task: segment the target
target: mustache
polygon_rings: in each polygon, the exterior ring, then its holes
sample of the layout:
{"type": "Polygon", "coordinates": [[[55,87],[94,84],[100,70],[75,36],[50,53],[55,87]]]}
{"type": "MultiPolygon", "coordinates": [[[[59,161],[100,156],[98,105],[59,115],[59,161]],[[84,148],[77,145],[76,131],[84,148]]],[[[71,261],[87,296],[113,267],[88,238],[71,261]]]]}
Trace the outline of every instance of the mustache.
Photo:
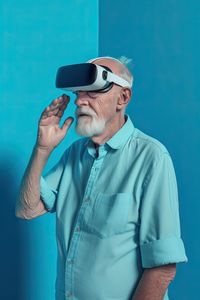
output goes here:
{"type": "Polygon", "coordinates": [[[77,108],[77,110],[75,112],[76,117],[78,117],[83,114],[95,117],[97,116],[95,112],[90,109],[89,109],[85,107],[79,107],[81,108],[77,108]]]}

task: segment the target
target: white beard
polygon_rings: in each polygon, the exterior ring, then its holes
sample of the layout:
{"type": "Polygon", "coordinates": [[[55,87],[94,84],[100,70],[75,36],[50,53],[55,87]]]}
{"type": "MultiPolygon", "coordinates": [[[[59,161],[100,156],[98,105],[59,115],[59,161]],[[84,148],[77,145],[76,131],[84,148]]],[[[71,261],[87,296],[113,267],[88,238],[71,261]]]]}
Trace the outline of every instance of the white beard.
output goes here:
{"type": "Polygon", "coordinates": [[[95,135],[100,135],[105,131],[106,125],[106,121],[103,119],[97,119],[96,117],[92,116],[86,116],[88,117],[82,116],[84,117],[78,117],[76,120],[76,125],[75,129],[78,134],[82,136],[89,137],[91,137],[95,135]]]}

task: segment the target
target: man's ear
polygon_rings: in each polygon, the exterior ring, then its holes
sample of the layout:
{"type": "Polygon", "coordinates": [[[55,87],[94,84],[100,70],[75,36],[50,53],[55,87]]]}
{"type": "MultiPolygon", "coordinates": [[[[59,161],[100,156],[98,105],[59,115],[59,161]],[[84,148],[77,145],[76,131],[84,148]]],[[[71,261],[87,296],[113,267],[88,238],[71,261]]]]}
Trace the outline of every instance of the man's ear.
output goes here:
{"type": "Polygon", "coordinates": [[[132,90],[128,88],[125,88],[121,90],[120,93],[118,100],[117,109],[121,110],[122,108],[123,110],[124,106],[127,106],[131,98],[132,94],[132,90]]]}

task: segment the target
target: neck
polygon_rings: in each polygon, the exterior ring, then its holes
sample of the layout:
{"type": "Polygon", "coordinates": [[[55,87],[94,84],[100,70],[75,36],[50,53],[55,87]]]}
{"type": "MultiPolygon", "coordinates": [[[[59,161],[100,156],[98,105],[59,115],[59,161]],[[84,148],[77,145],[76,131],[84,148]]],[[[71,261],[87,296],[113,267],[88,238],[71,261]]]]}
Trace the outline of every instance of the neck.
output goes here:
{"type": "Polygon", "coordinates": [[[103,144],[113,136],[125,123],[126,122],[125,115],[123,115],[120,119],[114,120],[114,119],[106,125],[106,129],[104,133],[102,135],[96,136],[91,137],[91,138],[94,143],[96,149],[99,145],[103,144]]]}

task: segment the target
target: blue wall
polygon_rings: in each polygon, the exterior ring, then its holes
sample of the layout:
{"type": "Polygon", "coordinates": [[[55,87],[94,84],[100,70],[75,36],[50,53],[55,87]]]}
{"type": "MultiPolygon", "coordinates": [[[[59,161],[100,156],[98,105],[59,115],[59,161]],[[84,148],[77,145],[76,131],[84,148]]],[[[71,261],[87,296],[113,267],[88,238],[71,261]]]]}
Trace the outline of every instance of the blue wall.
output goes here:
{"type": "MultiPolygon", "coordinates": [[[[0,31],[3,39],[2,56],[0,63],[1,75],[0,108],[1,114],[0,122],[1,134],[1,200],[2,206],[0,218],[1,236],[0,262],[1,268],[0,285],[1,299],[10,300],[54,300],[54,285],[56,274],[56,250],[55,227],[55,216],[48,214],[30,221],[20,220],[15,217],[14,208],[20,181],[29,159],[36,140],[38,120],[42,111],[56,97],[63,92],[56,90],[54,83],[56,71],[59,66],[72,63],[81,62],[98,55],[98,0],[85,1],[81,0],[38,1],[22,0],[17,2],[13,0],[1,1],[0,18],[1,22],[0,31]]],[[[75,132],[73,124],[66,138],[52,154],[43,172],[55,164],[68,145],[78,137],[75,132]]],[[[74,113],[73,97],[62,120],[74,113]]]]}
{"type": "Polygon", "coordinates": [[[175,279],[169,287],[169,296],[175,300],[199,300],[198,292],[199,264],[199,242],[198,231],[200,227],[200,220],[199,216],[200,204],[199,180],[200,176],[200,157],[199,153],[200,145],[200,91],[199,87],[200,69],[199,49],[200,23],[199,13],[200,7],[199,1],[174,0],[162,1],[157,0],[151,1],[121,1],[102,0],[100,3],[99,56],[108,55],[116,57],[125,55],[133,59],[132,69],[135,79],[132,99],[127,111],[131,116],[135,126],[164,143],[171,154],[174,164],[178,182],[180,215],[182,236],[188,259],[188,264],[177,264],[177,273],[175,279]]]}
{"type": "MultiPolygon", "coordinates": [[[[182,235],[189,261],[187,264],[178,264],[176,277],[168,289],[172,299],[191,300],[198,300],[198,249],[199,245],[198,230],[200,226],[199,209],[199,192],[198,185],[200,158],[198,151],[200,144],[200,130],[198,130],[200,117],[199,69],[200,71],[199,48],[200,23],[199,14],[200,5],[198,0],[189,3],[185,0],[151,1],[93,0],[86,1],[80,0],[40,1],[40,2],[7,0],[0,3],[0,30],[3,41],[0,78],[1,82],[0,98],[1,112],[0,124],[1,132],[1,200],[2,206],[0,218],[1,234],[1,268],[0,287],[2,299],[39,300],[54,300],[54,284],[56,272],[55,216],[48,214],[30,221],[18,220],[14,215],[14,207],[21,178],[31,154],[36,137],[38,120],[43,109],[56,97],[62,93],[55,89],[54,82],[57,67],[66,64],[80,62],[99,55],[107,55],[116,56],[125,55],[133,59],[132,69],[135,79],[133,96],[127,111],[131,116],[135,126],[163,142],[171,153],[176,171],[178,184],[182,235]]],[[[52,154],[45,168],[44,173],[55,163],[68,145],[77,138],[73,124],[66,138],[52,154]]],[[[74,112],[73,95],[63,120],[74,112]]]]}

